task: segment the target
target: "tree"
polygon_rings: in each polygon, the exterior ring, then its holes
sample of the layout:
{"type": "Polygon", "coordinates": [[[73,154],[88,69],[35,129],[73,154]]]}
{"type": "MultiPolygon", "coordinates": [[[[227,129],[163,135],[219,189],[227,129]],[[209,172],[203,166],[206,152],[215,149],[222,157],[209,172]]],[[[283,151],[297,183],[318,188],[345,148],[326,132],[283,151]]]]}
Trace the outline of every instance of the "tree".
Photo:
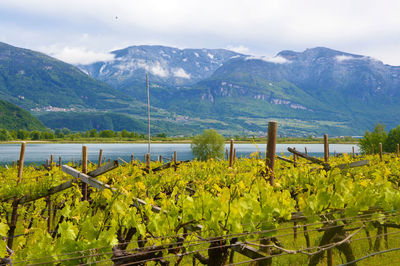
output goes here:
{"type": "Polygon", "coordinates": [[[98,133],[96,129],[91,129],[90,132],[90,137],[93,138],[97,138],[98,137],[98,133]]]}
{"type": "Polygon", "coordinates": [[[40,138],[40,131],[32,131],[30,134],[30,138],[33,140],[39,140],[40,138]]]}
{"type": "Polygon", "coordinates": [[[130,133],[125,129],[121,131],[121,137],[124,138],[129,138],[130,137],[130,133]]]}
{"type": "Polygon", "coordinates": [[[380,124],[378,123],[375,127],[374,131],[369,133],[368,129],[365,134],[361,140],[359,142],[361,153],[366,154],[370,154],[378,151],[379,147],[379,143],[385,144],[387,137],[387,135],[385,131],[385,126],[384,124],[380,124]]]}
{"type": "Polygon", "coordinates": [[[192,151],[196,158],[200,160],[206,160],[212,158],[218,158],[222,159],[224,156],[224,146],[225,140],[223,136],[219,134],[216,130],[211,129],[203,131],[202,135],[198,135],[194,137],[191,146],[192,151]]]}
{"type": "Polygon", "coordinates": [[[384,150],[388,152],[395,152],[397,149],[397,144],[400,144],[400,126],[397,126],[397,127],[390,130],[388,134],[387,138],[384,144],[384,150]]]}
{"type": "Polygon", "coordinates": [[[100,131],[99,137],[104,138],[111,138],[115,137],[115,134],[113,130],[104,130],[100,131]]]}
{"type": "Polygon", "coordinates": [[[56,128],[55,133],[56,138],[64,138],[64,134],[62,130],[61,129],[57,129],[56,128]]]}
{"type": "Polygon", "coordinates": [[[16,137],[21,140],[25,140],[28,139],[30,134],[29,131],[24,130],[20,129],[17,131],[17,135],[16,137]]]}
{"type": "Polygon", "coordinates": [[[0,129],[0,141],[4,141],[11,140],[11,136],[9,132],[5,129],[0,129]]]}

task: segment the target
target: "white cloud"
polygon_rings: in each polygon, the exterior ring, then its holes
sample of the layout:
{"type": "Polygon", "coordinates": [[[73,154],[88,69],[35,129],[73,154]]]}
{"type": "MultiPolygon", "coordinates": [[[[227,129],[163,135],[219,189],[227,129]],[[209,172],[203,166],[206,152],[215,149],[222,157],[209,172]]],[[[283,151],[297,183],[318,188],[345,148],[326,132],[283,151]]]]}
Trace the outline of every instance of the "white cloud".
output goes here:
{"type": "Polygon", "coordinates": [[[280,64],[291,63],[291,61],[286,59],[286,58],[279,56],[270,57],[262,56],[249,56],[244,59],[246,60],[260,60],[271,63],[280,64]]]}
{"type": "Polygon", "coordinates": [[[344,55],[339,55],[335,57],[338,62],[341,62],[349,60],[355,60],[359,58],[357,58],[352,56],[344,55]]]}
{"type": "Polygon", "coordinates": [[[150,67],[150,72],[155,75],[157,75],[161,77],[165,77],[164,78],[169,76],[169,74],[168,70],[162,67],[158,61],[156,64],[150,67]]]}
{"type": "Polygon", "coordinates": [[[397,12],[400,8],[400,1],[394,0],[367,1],[363,0],[339,0],[335,1],[313,0],[302,1],[290,0],[274,0],[270,1],[252,0],[243,1],[213,0],[149,0],[145,1],[135,0],[84,0],[2,0],[0,7],[0,30],[2,41],[18,46],[34,49],[40,46],[50,46],[56,43],[64,47],[88,47],[94,51],[108,51],[115,47],[122,48],[136,44],[159,44],[185,48],[213,48],[228,47],[233,44],[240,44],[229,49],[248,54],[250,50],[255,54],[271,55],[285,49],[301,51],[310,47],[324,46],[352,53],[370,55],[386,62],[400,65],[400,54],[396,49],[400,44],[400,17],[397,12]],[[390,53],[384,47],[392,47],[390,53]]]}
{"type": "Polygon", "coordinates": [[[58,59],[71,64],[88,64],[93,63],[99,61],[111,61],[114,59],[114,55],[109,53],[104,53],[100,52],[90,51],[85,48],[77,47],[64,47],[63,49],[56,51],[51,52],[48,54],[58,59]]]}
{"type": "Polygon", "coordinates": [[[185,70],[181,68],[178,68],[174,70],[173,73],[174,76],[180,78],[190,79],[191,78],[190,74],[186,73],[186,71],[185,70]]]}
{"type": "Polygon", "coordinates": [[[248,54],[250,53],[250,49],[249,48],[242,45],[236,46],[234,46],[230,45],[225,48],[228,50],[229,50],[239,53],[244,54],[248,54]]]}

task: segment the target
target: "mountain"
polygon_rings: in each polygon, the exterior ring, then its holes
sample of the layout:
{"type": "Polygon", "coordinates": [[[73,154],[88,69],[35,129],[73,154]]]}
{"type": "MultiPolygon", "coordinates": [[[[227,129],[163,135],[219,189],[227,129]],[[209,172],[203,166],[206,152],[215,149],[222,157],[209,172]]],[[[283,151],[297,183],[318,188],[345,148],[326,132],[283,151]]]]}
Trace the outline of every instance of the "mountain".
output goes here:
{"type": "Polygon", "coordinates": [[[389,127],[397,126],[400,115],[400,110],[397,106],[400,101],[400,67],[386,65],[379,61],[368,57],[346,53],[322,47],[317,47],[300,53],[292,51],[282,51],[272,58],[258,58],[252,57],[231,59],[215,71],[211,77],[198,83],[179,97],[189,100],[188,106],[199,101],[208,108],[210,113],[243,117],[244,122],[256,119],[252,124],[258,124],[268,116],[282,121],[283,125],[294,119],[291,127],[299,127],[294,131],[307,133],[309,127],[324,129],[337,135],[352,134],[362,134],[366,128],[370,128],[379,121],[384,123],[389,127]]]}
{"type": "Polygon", "coordinates": [[[225,62],[232,58],[240,57],[244,57],[244,55],[231,51],[223,49],[181,49],[170,47],[153,45],[143,45],[141,46],[133,46],[111,52],[114,56],[114,60],[98,62],[87,65],[77,65],[80,69],[92,77],[105,82],[122,92],[138,100],[146,98],[145,76],[147,72],[151,83],[151,97],[156,105],[163,102],[165,96],[170,96],[174,92],[185,86],[193,85],[202,80],[209,77],[225,62]]]}
{"type": "MultiPolygon", "coordinates": [[[[147,111],[146,106],[143,102],[146,98],[136,100],[105,83],[92,78],[73,65],[68,64],[39,52],[12,46],[4,43],[0,43],[0,97],[30,111],[44,122],[46,126],[53,128],[67,126],[75,130],[85,129],[91,126],[101,130],[106,129],[115,129],[124,128],[122,122],[126,122],[125,128],[135,129],[140,132],[145,132],[147,127],[145,123],[147,111]]],[[[167,111],[160,108],[152,107],[152,116],[154,121],[159,121],[165,126],[165,130],[155,127],[156,132],[168,132],[169,128],[175,128],[180,125],[173,119],[167,119],[174,116],[167,111]]],[[[145,87],[145,82],[138,83],[141,87],[145,87]]]]}
{"type": "Polygon", "coordinates": [[[52,106],[60,108],[75,109],[106,109],[119,108],[123,105],[127,106],[126,96],[108,85],[88,76],[77,68],[73,66],[38,52],[15,47],[4,43],[0,43],[0,94],[1,98],[28,109],[36,108],[40,109],[44,107],[52,106]]]}
{"type": "Polygon", "coordinates": [[[130,87],[131,85],[139,80],[144,80],[145,74],[148,73],[152,83],[161,83],[167,86],[180,86],[193,84],[212,75],[217,68],[221,66],[225,62],[233,57],[242,57],[243,55],[235,52],[223,49],[180,49],[171,47],[161,46],[141,45],[143,46],[133,46],[111,52],[114,57],[113,61],[99,62],[87,65],[78,65],[80,69],[96,79],[104,81],[118,88],[130,87]]]}
{"type": "Polygon", "coordinates": [[[27,130],[45,130],[46,128],[37,118],[33,116],[27,111],[15,105],[3,100],[0,100],[0,129],[13,130],[20,130],[18,129],[27,130]]]}
{"type": "Polygon", "coordinates": [[[366,56],[351,54],[322,47],[318,47],[299,52],[284,50],[272,58],[248,56],[222,50],[197,50],[189,49],[181,50],[173,48],[157,46],[136,46],[113,52],[116,60],[108,62],[99,62],[86,67],[86,71],[94,77],[104,81],[123,92],[137,99],[144,99],[145,88],[136,84],[137,80],[143,80],[145,71],[150,72],[150,86],[152,105],[184,116],[186,123],[197,121],[214,121],[224,133],[265,134],[268,120],[273,119],[280,121],[282,135],[304,135],[328,133],[332,135],[359,135],[378,122],[384,122],[389,128],[397,125],[400,109],[396,107],[400,100],[400,67],[386,65],[379,61],[366,56]],[[176,79],[171,73],[181,67],[192,79],[176,79]],[[200,58],[209,64],[198,67],[200,58]],[[209,51],[223,52],[225,56],[213,54],[209,51]],[[210,65],[213,58],[219,58],[219,62],[210,65]],[[202,72],[205,67],[210,71],[202,72]],[[189,58],[185,63],[182,58],[189,58]]]}
{"type": "Polygon", "coordinates": [[[400,114],[400,67],[387,65],[370,57],[342,52],[322,47],[318,47],[299,52],[285,50],[270,58],[245,55],[222,49],[180,49],[162,46],[134,46],[112,52],[114,60],[79,66],[73,66],[37,52],[0,43],[0,97],[29,110],[49,127],[54,128],[66,126],[75,130],[94,128],[120,130],[124,128],[142,133],[146,133],[146,92],[145,73],[149,73],[152,123],[152,132],[173,135],[189,135],[198,133],[207,128],[214,128],[226,135],[265,135],[268,121],[273,119],[279,121],[279,134],[283,136],[318,135],[325,133],[332,135],[359,135],[379,122],[384,123],[390,128],[397,125],[400,114]]]}

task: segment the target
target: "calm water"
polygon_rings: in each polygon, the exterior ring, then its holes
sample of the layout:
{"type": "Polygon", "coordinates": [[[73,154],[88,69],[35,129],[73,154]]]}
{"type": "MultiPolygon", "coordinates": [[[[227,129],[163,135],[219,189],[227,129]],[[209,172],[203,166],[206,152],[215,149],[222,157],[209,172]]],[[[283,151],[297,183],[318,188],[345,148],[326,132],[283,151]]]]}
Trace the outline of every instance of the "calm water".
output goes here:
{"type": "MultiPolygon", "coordinates": [[[[98,159],[99,150],[103,149],[103,155],[107,159],[115,160],[119,157],[129,162],[132,153],[136,160],[143,160],[144,156],[147,152],[147,144],[26,144],[25,164],[43,164],[49,158],[51,154],[54,156],[54,161],[58,161],[60,155],[63,162],[75,160],[79,161],[81,157],[82,146],[85,145],[88,147],[88,159],[93,162],[97,163],[98,159]]],[[[171,158],[174,151],[177,151],[178,160],[190,160],[194,158],[190,148],[190,144],[151,144],[151,159],[156,160],[160,154],[165,158],[171,158]]],[[[276,150],[277,154],[283,153],[288,156],[287,147],[296,147],[297,150],[304,152],[304,148],[307,147],[308,153],[313,156],[323,157],[323,144],[277,144],[276,150]]],[[[20,144],[0,144],[0,165],[9,164],[19,159],[20,148],[20,144]]],[[[266,145],[262,144],[257,145],[251,144],[235,144],[237,157],[248,157],[252,152],[260,151],[262,155],[265,155],[266,145]]],[[[330,153],[351,153],[354,145],[356,153],[360,152],[358,146],[351,144],[330,144],[330,153]]],[[[227,143],[226,148],[230,147],[227,143]]]]}

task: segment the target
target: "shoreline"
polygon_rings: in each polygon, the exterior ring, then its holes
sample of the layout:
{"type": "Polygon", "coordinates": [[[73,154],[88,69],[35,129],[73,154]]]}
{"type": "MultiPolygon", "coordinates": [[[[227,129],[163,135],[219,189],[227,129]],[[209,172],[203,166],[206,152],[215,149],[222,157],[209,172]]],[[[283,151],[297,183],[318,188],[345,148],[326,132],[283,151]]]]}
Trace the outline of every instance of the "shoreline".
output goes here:
{"type": "MultiPolygon", "coordinates": [[[[97,140],[80,139],[78,140],[59,140],[55,141],[47,140],[29,140],[19,141],[15,140],[11,141],[0,141],[0,145],[5,144],[20,144],[21,142],[25,142],[28,144],[79,144],[83,143],[88,144],[145,144],[149,143],[145,140],[111,140],[107,141],[101,140],[97,140]]],[[[296,139],[290,140],[286,139],[282,140],[277,139],[277,144],[323,144],[323,140],[294,140],[296,139]]],[[[154,140],[150,143],[157,144],[189,144],[193,142],[189,139],[184,140],[154,140]]],[[[254,141],[246,140],[235,140],[234,142],[237,144],[266,144],[267,140],[258,140],[254,141]]],[[[335,139],[331,139],[333,140],[329,140],[329,144],[349,144],[358,145],[358,141],[342,141],[335,139]]],[[[228,139],[224,144],[229,144],[230,142],[228,139]]]]}

